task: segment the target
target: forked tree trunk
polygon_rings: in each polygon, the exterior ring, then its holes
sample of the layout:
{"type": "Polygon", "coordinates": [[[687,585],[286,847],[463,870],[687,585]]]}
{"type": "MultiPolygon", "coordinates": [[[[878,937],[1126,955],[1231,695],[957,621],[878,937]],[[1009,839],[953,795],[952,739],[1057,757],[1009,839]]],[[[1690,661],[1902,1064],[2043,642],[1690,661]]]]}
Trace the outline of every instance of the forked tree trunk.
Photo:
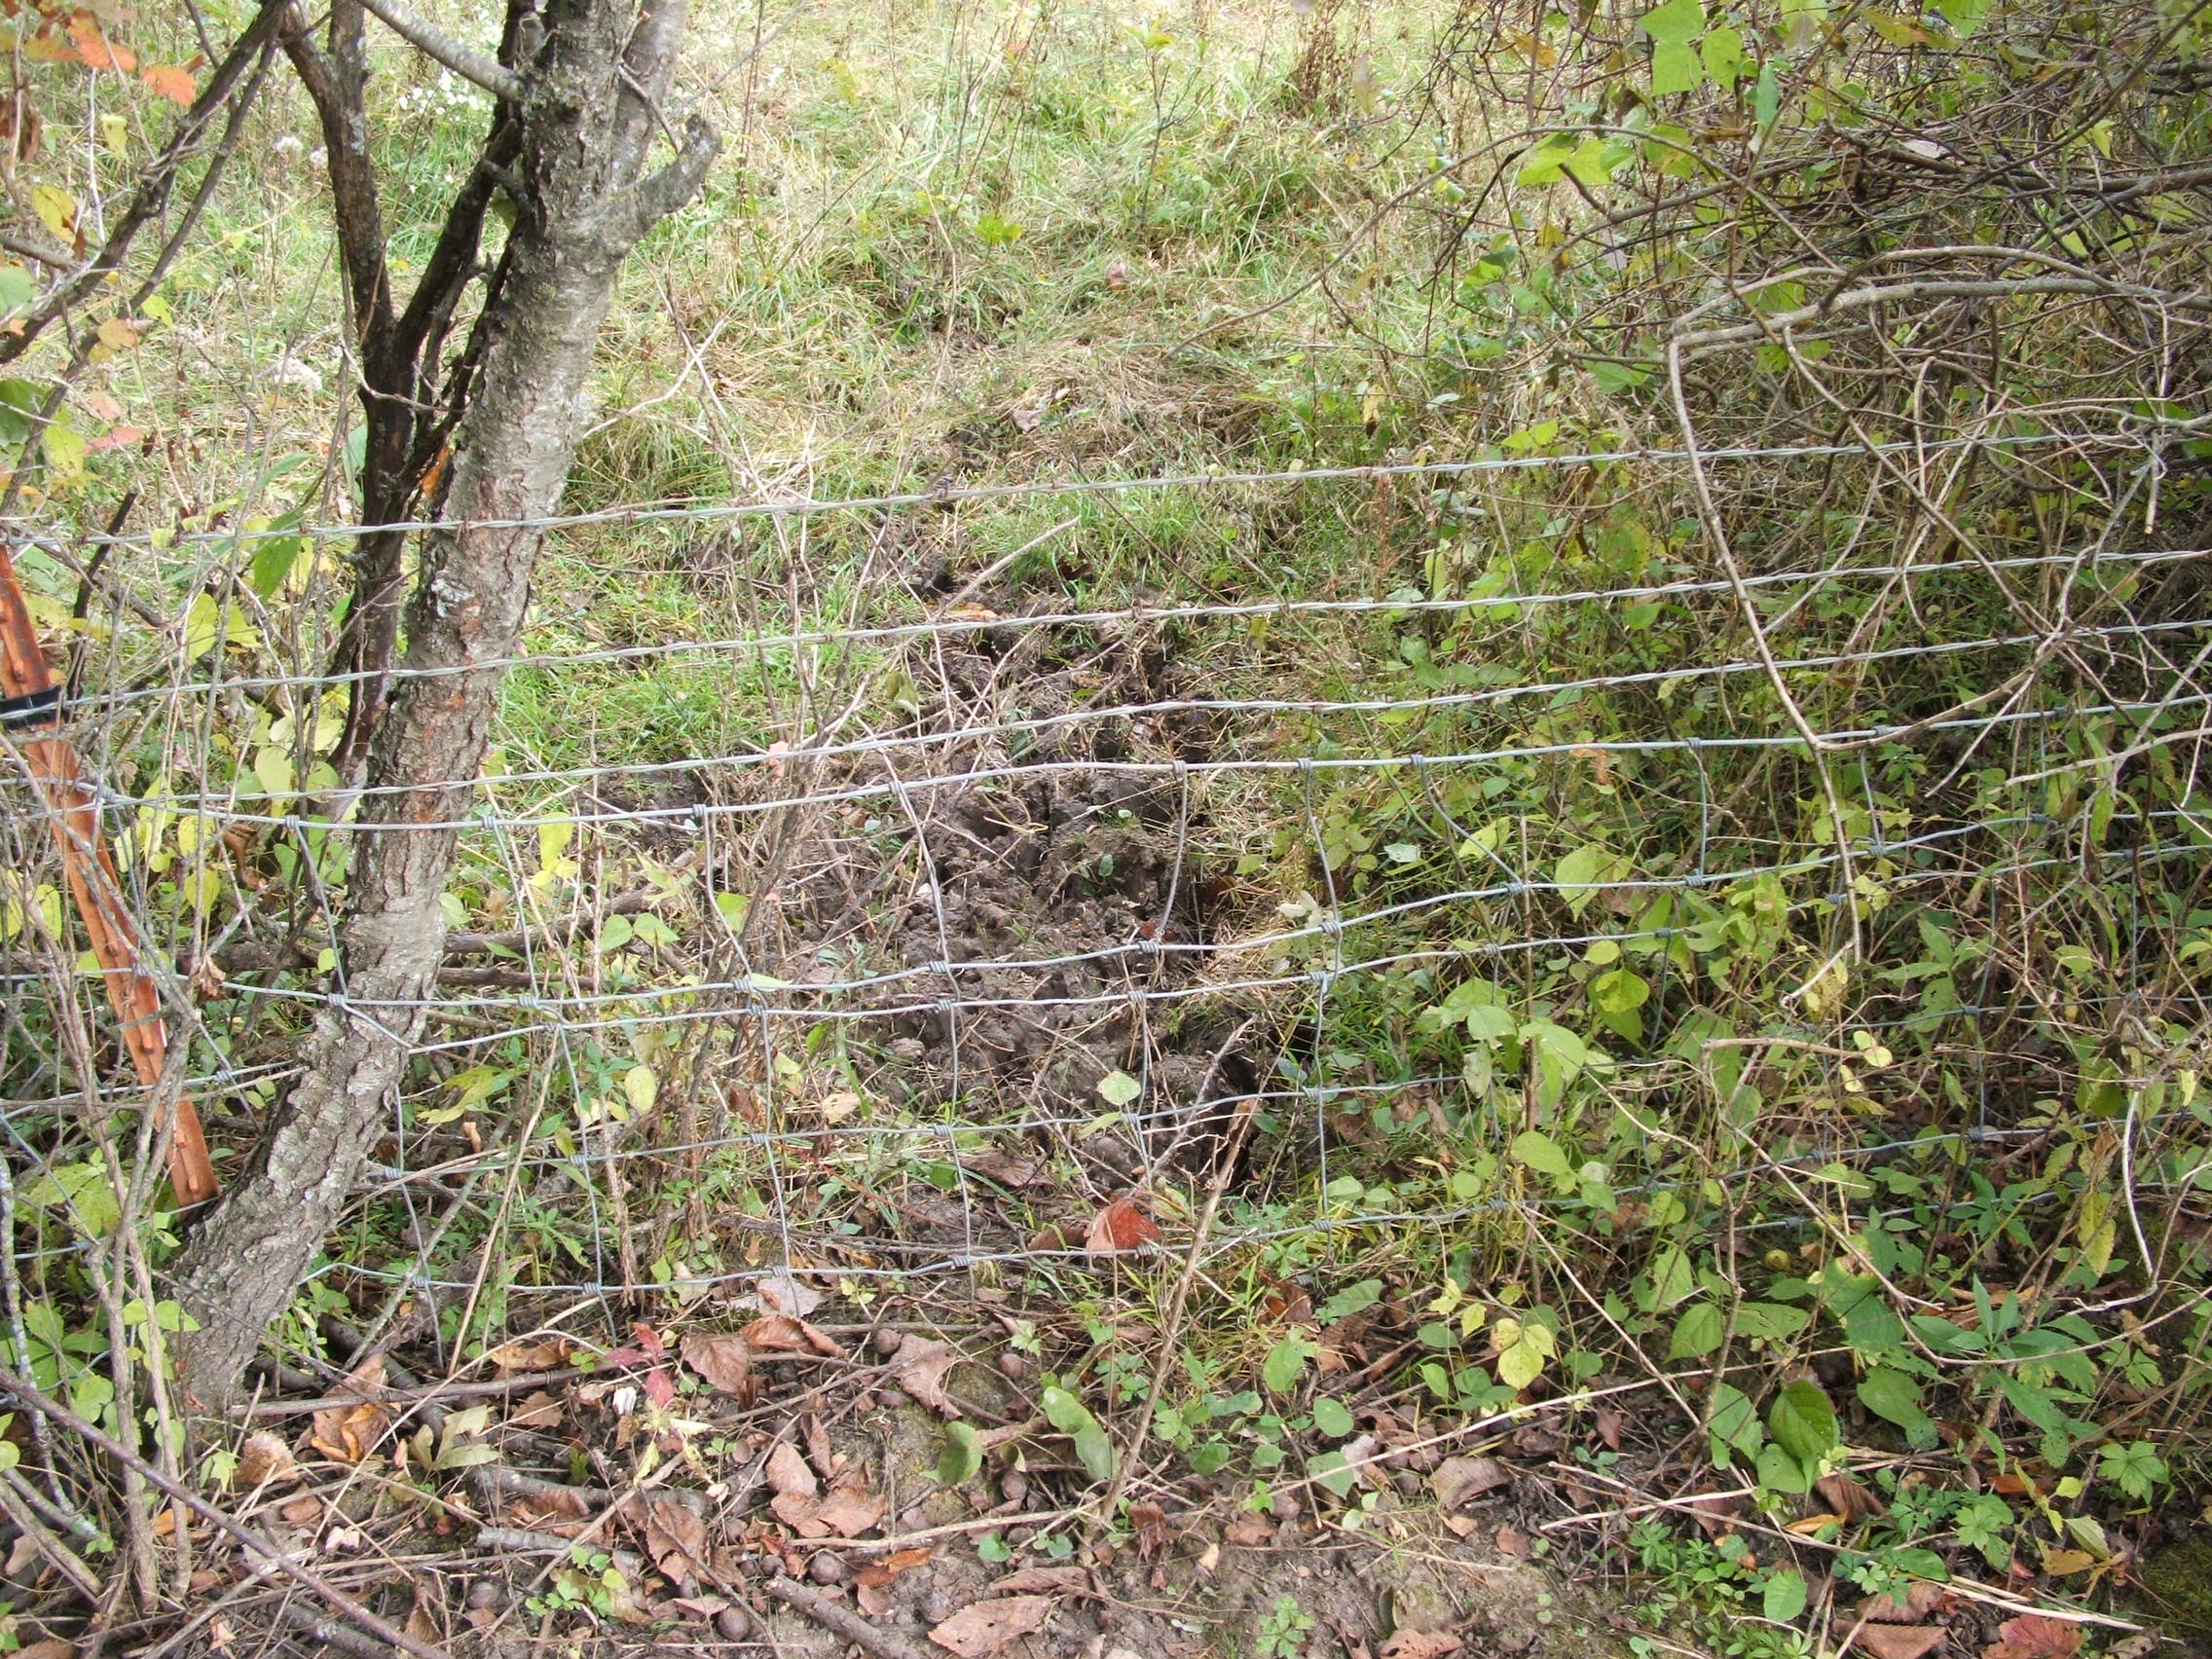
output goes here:
{"type": "Polygon", "coordinates": [[[549,0],[540,54],[524,71],[523,144],[515,173],[522,200],[474,402],[461,423],[447,514],[454,528],[429,535],[410,610],[401,683],[374,743],[340,943],[346,998],[323,1011],[305,1049],[304,1071],[251,1169],[197,1231],[175,1268],[177,1296],[201,1326],[178,1346],[187,1395],[209,1408],[231,1399],[271,1320],[287,1305],[352,1188],[369,1147],[388,1125],[387,1109],[433,989],[446,931],[440,900],[457,849],[452,823],[465,816],[490,732],[501,668],[517,647],[542,532],[470,522],[540,519],[556,509],[579,435],[584,383],[621,262],[645,231],[696,193],[719,144],[712,129],[694,117],[673,162],[645,175],[687,0],[549,0]]]}

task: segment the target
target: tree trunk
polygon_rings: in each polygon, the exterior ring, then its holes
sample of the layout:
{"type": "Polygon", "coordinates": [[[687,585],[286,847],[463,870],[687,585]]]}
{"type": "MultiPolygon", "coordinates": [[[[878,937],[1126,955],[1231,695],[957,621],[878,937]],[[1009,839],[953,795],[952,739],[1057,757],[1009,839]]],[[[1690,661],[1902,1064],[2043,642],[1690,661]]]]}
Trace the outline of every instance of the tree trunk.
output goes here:
{"type": "Polygon", "coordinates": [[[340,1212],[386,1115],[434,987],[446,928],[439,901],[457,850],[452,824],[465,815],[489,736],[503,660],[517,651],[541,530],[487,527],[479,521],[540,519],[556,509],[579,434],[585,379],[621,261],[649,227],[694,195],[719,145],[713,130],[694,117],[672,163],[643,177],[687,0],[551,0],[538,59],[526,67],[518,218],[472,405],[461,425],[447,512],[454,525],[429,535],[410,610],[400,683],[375,740],[353,865],[340,944],[346,997],[325,1009],[307,1045],[304,1071],[251,1169],[199,1228],[174,1270],[178,1298],[202,1327],[178,1345],[188,1396],[208,1408],[230,1400],[270,1321],[284,1308],[340,1212]]]}

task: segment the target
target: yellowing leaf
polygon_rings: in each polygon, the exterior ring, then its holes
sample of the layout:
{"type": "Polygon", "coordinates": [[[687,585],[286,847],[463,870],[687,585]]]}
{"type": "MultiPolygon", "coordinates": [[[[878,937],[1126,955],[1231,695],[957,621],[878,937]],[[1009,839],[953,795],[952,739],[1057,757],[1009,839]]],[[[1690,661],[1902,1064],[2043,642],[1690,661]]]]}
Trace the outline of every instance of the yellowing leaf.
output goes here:
{"type": "Polygon", "coordinates": [[[74,244],[78,207],[76,200],[69,192],[50,183],[41,183],[33,186],[31,192],[32,206],[38,217],[54,237],[65,244],[74,244]]]}

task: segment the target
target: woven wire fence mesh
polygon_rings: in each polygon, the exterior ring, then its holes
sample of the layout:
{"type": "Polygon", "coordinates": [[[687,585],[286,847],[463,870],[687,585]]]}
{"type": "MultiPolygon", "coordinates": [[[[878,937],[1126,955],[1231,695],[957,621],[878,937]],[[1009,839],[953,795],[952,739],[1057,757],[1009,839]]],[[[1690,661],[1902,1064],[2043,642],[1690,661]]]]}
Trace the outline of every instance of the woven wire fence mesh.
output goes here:
{"type": "Polygon", "coordinates": [[[83,956],[51,821],[11,742],[5,903],[7,1198],[46,1240],[16,1271],[104,1248],[121,1210],[159,1211],[158,1095],[189,1090],[231,1181],[283,1095],[317,1014],[421,1030],[369,1179],[313,1294],[428,1313],[434,1340],[465,1348],[575,1302],[727,1297],[763,1275],[812,1270],[871,1297],[929,1280],[985,1292],[1088,1270],[1127,1246],[1184,1251],[1198,1270],[1260,1246],[1290,1265],[1415,1226],[1481,1250],[1606,1215],[1625,1232],[1668,1193],[1742,1194],[1744,1230],[1878,1226],[1883,1162],[2045,1143],[2061,1112],[2103,1116],[2147,1210],[2201,1184],[2201,1137],[2182,1077],[2202,1038],[2206,557],[2157,513],[2173,434],[2153,420],[2061,432],[2003,426],[1913,442],[1693,452],[1536,440],[1450,462],[1059,483],[823,500],[802,493],[577,515],[546,525],[554,573],[465,822],[438,998],[422,1010],[350,1001],[333,932],[361,790],[326,765],[350,687],[322,669],[348,534],[276,523],[112,541],[100,557],[160,563],[188,599],[170,615],[81,577],[95,548],[24,538],[16,555],[40,616],[76,613],[65,718],[168,1019],[169,1071],[153,1088],[127,1087],[96,966],[83,956]],[[624,598],[638,570],[678,573],[748,626],[688,639],[624,598]],[[1894,500],[2025,502],[2002,546],[1894,500]],[[1732,546],[1716,554],[1690,502],[1699,470],[1722,487],[1732,546]]]}

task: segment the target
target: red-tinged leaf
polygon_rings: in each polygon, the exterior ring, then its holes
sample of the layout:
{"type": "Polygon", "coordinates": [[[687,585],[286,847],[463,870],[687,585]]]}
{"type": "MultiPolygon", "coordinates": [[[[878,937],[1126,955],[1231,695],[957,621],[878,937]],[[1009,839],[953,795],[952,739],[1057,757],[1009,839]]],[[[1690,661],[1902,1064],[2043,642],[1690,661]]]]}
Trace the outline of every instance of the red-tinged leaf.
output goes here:
{"type": "Polygon", "coordinates": [[[2039,1614],[2025,1614],[2005,1622],[1999,1629],[2000,1641],[1984,1648],[1982,1659],[2070,1659],[2082,1645],[2083,1633],[2082,1625],[2039,1614]]]}
{"type": "Polygon", "coordinates": [[[107,39],[91,16],[80,16],[69,22],[68,32],[78,57],[91,69],[130,73],[136,66],[135,56],[129,49],[107,39]]]}
{"type": "Polygon", "coordinates": [[[1225,1527],[1224,1535],[1227,1542],[1243,1547],[1258,1547],[1269,1543],[1275,1534],[1275,1524],[1255,1512],[1244,1512],[1234,1519],[1225,1527]]]}
{"type": "Polygon", "coordinates": [[[1086,1249],[1088,1254],[1112,1254],[1132,1251],[1160,1238],[1159,1226],[1127,1195],[1108,1202],[1094,1218],[1087,1235],[1086,1249]]]}
{"type": "Polygon", "coordinates": [[[682,1341],[682,1361],[718,1390],[735,1398],[742,1404],[750,1404],[756,1394],[756,1384],[751,1373],[752,1351],[744,1337],[735,1333],[690,1332],[682,1341]]]}
{"type": "Polygon", "coordinates": [[[1134,1535],[1140,1558],[1149,1560],[1168,1542],[1165,1512],[1162,1506],[1150,1500],[1141,1500],[1128,1505],[1126,1517],[1134,1535]]]}
{"type": "Polygon", "coordinates": [[[1862,1627],[1854,1642],[1856,1650],[1871,1659],[1923,1659],[1945,1641],[1947,1633],[1943,1626],[1884,1624],[1868,1623],[1862,1627]]]}
{"type": "Polygon", "coordinates": [[[1915,1579],[1906,1586],[1902,1600],[1887,1592],[1863,1599],[1857,1610],[1858,1619],[1873,1623],[1913,1624],[1921,1623],[1938,1610],[1951,1593],[1946,1585],[1926,1579],[1915,1579]]]}
{"type": "Polygon", "coordinates": [[[197,94],[197,79],[189,69],[180,65],[148,65],[140,70],[139,77],[150,90],[182,107],[190,107],[197,94]]]}
{"type": "Polygon", "coordinates": [[[843,1350],[834,1341],[803,1320],[776,1313],[746,1326],[741,1335],[756,1352],[812,1353],[833,1358],[843,1358],[843,1350]]]}
{"type": "Polygon", "coordinates": [[[1053,1600],[1044,1596],[1024,1596],[974,1603],[931,1630],[929,1640],[963,1659],[988,1659],[1014,1641],[1041,1629],[1051,1614],[1053,1600]]]}
{"type": "Polygon", "coordinates": [[[1601,1441],[1609,1449],[1616,1452],[1621,1450],[1621,1437],[1626,1419],[1624,1413],[1600,1407],[1595,1414],[1596,1424],[1601,1441]]]}
{"type": "Polygon", "coordinates": [[[644,1353],[656,1361],[664,1357],[667,1351],[665,1345],[656,1331],[649,1325],[644,1322],[637,1322],[632,1327],[644,1353]]]}
{"type": "Polygon", "coordinates": [[[655,1365],[645,1374],[642,1380],[644,1392],[653,1404],[665,1410],[674,1407],[677,1397],[677,1392],[673,1380],[664,1366],[655,1365]]]}

